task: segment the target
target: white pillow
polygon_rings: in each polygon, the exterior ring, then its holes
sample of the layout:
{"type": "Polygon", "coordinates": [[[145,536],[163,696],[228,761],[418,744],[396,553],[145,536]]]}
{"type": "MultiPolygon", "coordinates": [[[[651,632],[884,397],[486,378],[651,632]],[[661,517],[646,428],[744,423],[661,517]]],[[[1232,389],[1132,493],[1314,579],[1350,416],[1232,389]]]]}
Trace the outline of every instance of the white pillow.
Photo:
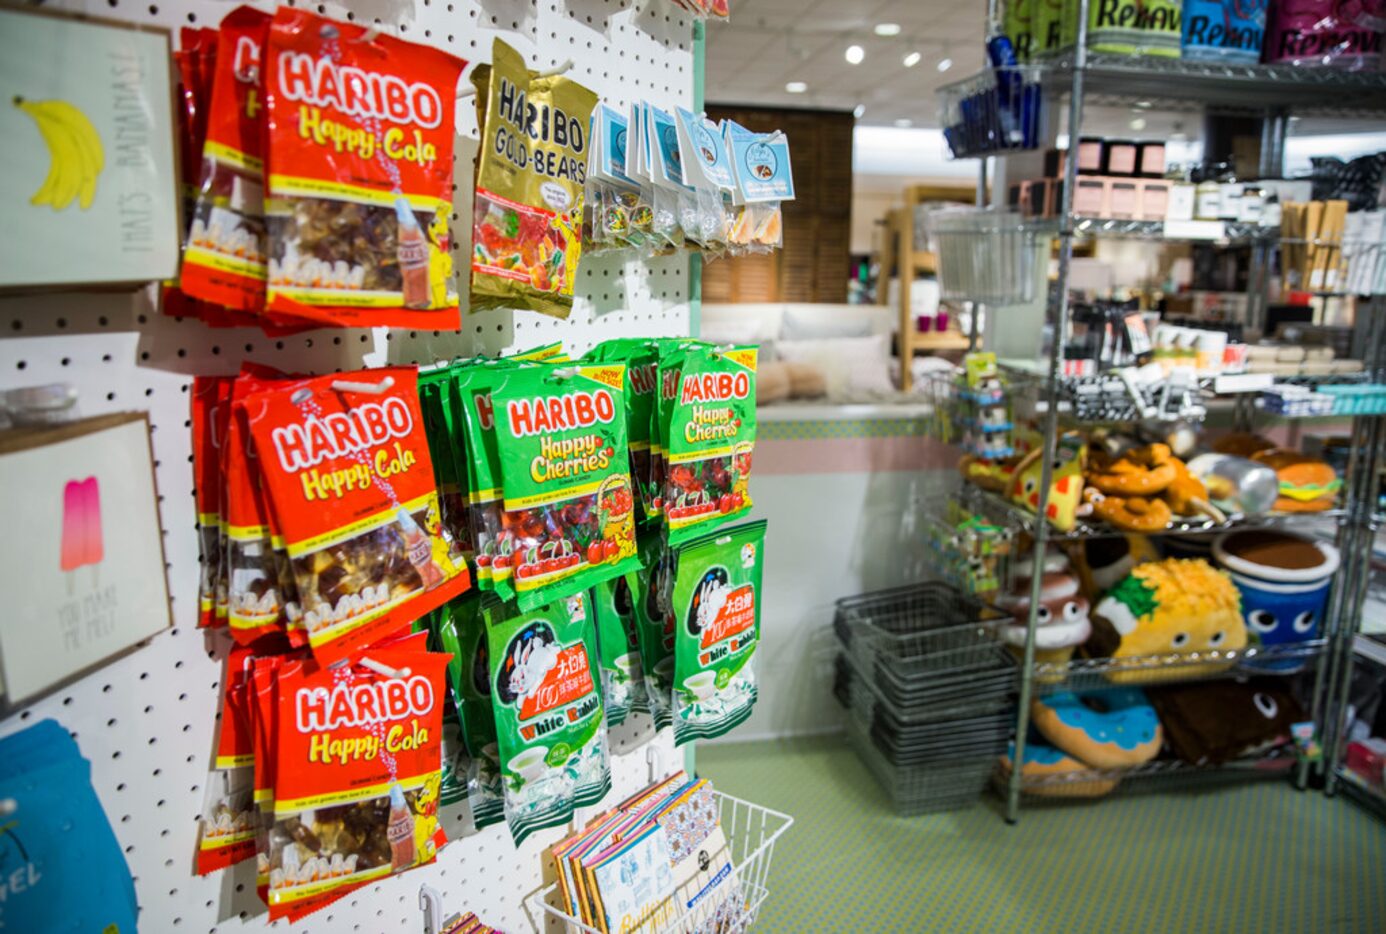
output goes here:
{"type": "Polygon", "coordinates": [[[827,306],[820,308],[787,308],[784,314],[780,334],[783,339],[788,341],[864,337],[872,334],[872,322],[867,314],[843,310],[840,306],[827,306]]]}
{"type": "Polygon", "coordinates": [[[891,394],[896,392],[890,377],[890,335],[883,335],[819,340],[777,341],[776,348],[778,357],[783,361],[809,363],[819,366],[825,376],[828,397],[835,400],[848,399],[874,393],[891,394]]]}
{"type": "Polygon", "coordinates": [[[752,317],[731,317],[719,314],[716,318],[703,318],[699,332],[701,339],[716,344],[757,344],[761,342],[762,334],[761,321],[752,317]]]}

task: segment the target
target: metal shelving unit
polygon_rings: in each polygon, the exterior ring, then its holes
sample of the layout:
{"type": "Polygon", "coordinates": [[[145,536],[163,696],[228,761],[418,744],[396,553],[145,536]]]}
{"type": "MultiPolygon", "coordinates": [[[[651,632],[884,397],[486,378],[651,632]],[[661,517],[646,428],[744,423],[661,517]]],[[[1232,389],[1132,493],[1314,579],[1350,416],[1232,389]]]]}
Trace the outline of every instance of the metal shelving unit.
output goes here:
{"type": "MultiPolygon", "coordinates": [[[[1236,65],[1091,53],[1086,49],[1089,0],[1078,0],[1076,41],[1071,53],[1033,69],[1045,91],[1045,106],[1054,114],[1066,101],[1068,138],[1081,136],[1085,104],[1120,101],[1158,108],[1252,113],[1265,119],[1259,174],[1269,178],[1281,174],[1289,114],[1374,117],[1386,112],[1386,75],[1259,65],[1236,65]]],[[[1321,639],[1278,661],[1315,663],[1312,713],[1333,763],[1340,759],[1342,710],[1350,667],[1347,654],[1366,593],[1366,569],[1376,525],[1375,489],[1363,479],[1376,477],[1383,439],[1381,416],[1359,416],[1353,420],[1353,447],[1342,508],[1326,513],[1235,520],[1223,527],[1207,523],[1181,524],[1157,534],[1175,534],[1320,519],[1336,522],[1336,543],[1345,560],[1327,609],[1321,639]]],[[[1057,240],[1057,280],[1046,318],[1052,334],[1046,368],[1039,378],[1040,399],[1044,400],[1041,496],[1033,514],[1012,507],[998,496],[972,491],[1010,526],[1031,533],[1035,555],[1045,552],[1046,543],[1118,534],[1102,524],[1086,523],[1061,534],[1034,517],[1045,515],[1062,418],[1063,344],[1071,310],[1068,282],[1075,241],[1092,237],[1125,237],[1156,241],[1176,240],[1162,222],[1097,220],[1076,215],[1072,209],[1078,166],[1071,158],[1065,162],[1061,203],[1057,218],[1034,222],[1034,232],[1057,240]]],[[[1307,779],[1308,763],[1285,753],[1209,767],[1161,759],[1133,769],[1026,779],[1019,769],[999,769],[995,781],[1004,795],[1006,820],[1016,822],[1023,798],[1068,797],[1057,785],[1118,780],[1123,787],[1160,786],[1174,776],[1210,781],[1295,774],[1302,787],[1307,779]]],[[[1072,662],[1061,672],[1035,663],[1035,640],[1042,576],[1033,577],[1023,654],[1020,664],[1012,762],[1023,761],[1032,698],[1060,686],[1072,688],[1106,685],[1114,660],[1072,662]]],[[[1375,301],[1359,303],[1359,313],[1369,316],[1363,346],[1369,348],[1367,374],[1376,380],[1386,376],[1384,311],[1375,301]]],[[[1253,265],[1265,271],[1268,251],[1280,241],[1279,232],[1229,224],[1218,239],[1254,248],[1253,265]]],[[[1228,652],[1223,657],[1191,663],[1187,681],[1225,674],[1228,652]]],[[[1253,660],[1249,650],[1232,659],[1234,668],[1253,660]]],[[[1263,663],[1283,649],[1256,649],[1263,663]]],[[[1251,281],[1266,284],[1269,277],[1260,274],[1251,281]]],[[[995,3],[991,3],[988,20],[995,22],[995,3]]]]}

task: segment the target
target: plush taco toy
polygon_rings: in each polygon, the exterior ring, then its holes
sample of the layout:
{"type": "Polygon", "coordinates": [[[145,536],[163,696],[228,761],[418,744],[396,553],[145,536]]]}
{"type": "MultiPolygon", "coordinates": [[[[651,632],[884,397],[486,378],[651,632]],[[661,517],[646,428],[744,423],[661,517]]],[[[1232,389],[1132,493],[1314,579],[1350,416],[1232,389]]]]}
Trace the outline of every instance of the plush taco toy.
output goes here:
{"type": "Polygon", "coordinates": [[[1326,510],[1332,507],[1342,484],[1333,468],[1323,461],[1289,450],[1277,448],[1262,451],[1254,455],[1252,459],[1274,469],[1279,481],[1279,495],[1273,508],[1283,512],[1314,512],[1326,510]]]}
{"type": "Polygon", "coordinates": [[[1199,671],[1217,671],[1229,667],[1233,661],[1189,665],[1169,664],[1169,656],[1244,649],[1248,636],[1240,611],[1240,594],[1230,579],[1201,559],[1169,559],[1138,565],[1095,607],[1094,633],[1089,645],[1094,654],[1133,660],[1107,676],[1116,683],[1146,683],[1187,676],[1199,671]]]}

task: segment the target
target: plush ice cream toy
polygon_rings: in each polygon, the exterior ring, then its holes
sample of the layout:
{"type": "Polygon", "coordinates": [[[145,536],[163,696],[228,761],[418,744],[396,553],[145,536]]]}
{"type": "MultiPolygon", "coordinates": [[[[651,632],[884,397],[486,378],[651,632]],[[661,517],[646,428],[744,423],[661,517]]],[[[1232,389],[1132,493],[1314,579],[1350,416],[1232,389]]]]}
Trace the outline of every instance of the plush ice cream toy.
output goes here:
{"type": "MultiPolygon", "coordinates": [[[[1090,603],[1079,592],[1079,581],[1071,571],[1067,557],[1057,551],[1045,555],[1039,571],[1042,575],[1040,601],[1037,617],[1035,662],[1061,668],[1070,660],[1076,647],[1088,639],[1092,631],[1089,615],[1090,603]]],[[[1035,572],[1033,559],[1017,561],[1015,568],[1016,580],[1012,593],[999,598],[998,604],[1015,618],[1014,624],[1003,627],[1001,636],[1015,655],[1022,655],[1026,639],[1032,580],[1035,572]]],[[[1041,679],[1062,679],[1062,672],[1041,676],[1041,679]]]]}

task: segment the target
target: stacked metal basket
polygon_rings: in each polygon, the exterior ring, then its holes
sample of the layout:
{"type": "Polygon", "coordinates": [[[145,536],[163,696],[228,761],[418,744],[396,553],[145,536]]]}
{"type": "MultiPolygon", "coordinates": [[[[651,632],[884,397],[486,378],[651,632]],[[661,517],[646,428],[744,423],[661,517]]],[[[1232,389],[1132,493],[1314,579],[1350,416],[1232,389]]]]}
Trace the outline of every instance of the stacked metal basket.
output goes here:
{"type": "Polygon", "coordinates": [[[1016,684],[1016,659],[1000,641],[999,628],[1007,618],[945,583],[929,582],[841,599],[837,604],[833,627],[840,646],[834,692],[849,712],[848,732],[862,760],[879,779],[900,813],[913,814],[967,806],[986,788],[989,775],[1005,749],[1013,723],[1013,694],[1016,684]]]}

